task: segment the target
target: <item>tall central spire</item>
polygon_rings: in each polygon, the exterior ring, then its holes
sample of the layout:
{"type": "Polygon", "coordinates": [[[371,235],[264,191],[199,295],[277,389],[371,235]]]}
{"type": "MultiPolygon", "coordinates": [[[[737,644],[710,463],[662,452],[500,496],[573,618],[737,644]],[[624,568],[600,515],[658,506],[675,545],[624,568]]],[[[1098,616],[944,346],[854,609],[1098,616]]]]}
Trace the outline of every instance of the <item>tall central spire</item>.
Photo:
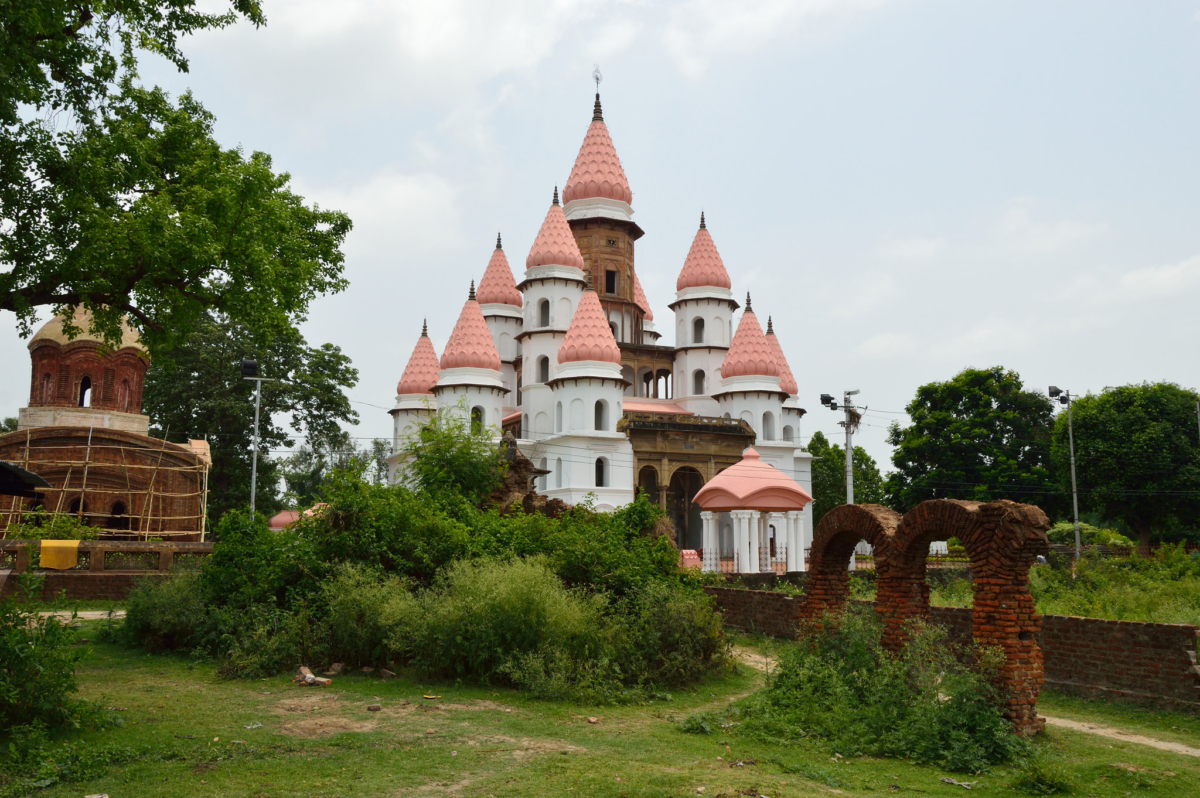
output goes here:
{"type": "Polygon", "coordinates": [[[597,90],[593,111],[593,117],[562,195],[564,204],[578,200],[597,199],[615,200],[631,206],[632,193],[603,117],[600,98],[597,90]]]}

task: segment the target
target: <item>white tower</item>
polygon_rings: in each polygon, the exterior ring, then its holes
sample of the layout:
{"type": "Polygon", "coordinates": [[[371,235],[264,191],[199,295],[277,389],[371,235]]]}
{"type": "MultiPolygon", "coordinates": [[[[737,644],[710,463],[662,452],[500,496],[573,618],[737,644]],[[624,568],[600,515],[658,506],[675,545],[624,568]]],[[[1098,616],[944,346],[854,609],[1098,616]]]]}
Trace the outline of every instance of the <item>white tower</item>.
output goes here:
{"type": "Polygon", "coordinates": [[[457,414],[471,425],[493,430],[498,440],[502,426],[504,398],[508,391],[504,386],[501,376],[501,361],[476,296],[474,281],[472,281],[469,295],[441,358],[437,385],[433,389],[439,413],[457,414]]]}
{"type": "Polygon", "coordinates": [[[522,329],[522,294],[518,291],[498,233],[496,246],[476,293],[485,320],[501,360],[502,381],[508,390],[507,401],[521,403],[517,375],[517,366],[521,348],[518,340],[522,329]]]}
{"type": "Polygon", "coordinates": [[[730,289],[732,284],[709,232],[702,212],[698,230],[677,281],[676,301],[670,305],[676,316],[675,362],[673,378],[675,402],[698,415],[719,415],[718,406],[712,396],[718,389],[722,375],[719,369],[729,349],[732,336],[732,314],[738,307],[730,289]]]}
{"type": "Polygon", "coordinates": [[[433,390],[437,383],[440,366],[436,352],[427,332],[427,325],[423,323],[422,332],[397,386],[397,394],[394,408],[389,411],[394,421],[392,453],[388,459],[390,483],[395,484],[402,477],[400,465],[401,451],[418,428],[430,418],[435,411],[435,401],[433,390]]]}
{"type": "MultiPolygon", "coordinates": [[[[773,329],[773,319],[769,317],[765,338],[779,368],[781,381],[780,387],[789,396],[783,401],[780,449],[782,458],[786,462],[790,453],[793,479],[812,495],[812,455],[800,447],[800,423],[805,411],[799,404],[798,387],[780,343],[773,329]]],[[[813,528],[813,511],[810,504],[801,513],[787,513],[785,518],[773,519],[779,537],[784,540],[787,547],[787,571],[805,571],[805,552],[811,547],[813,528]]]]}
{"type": "Polygon", "coordinates": [[[539,441],[554,433],[553,406],[549,384],[557,368],[557,355],[587,283],[584,274],[584,262],[563,211],[555,188],[553,201],[527,259],[525,276],[518,288],[523,294],[524,326],[518,337],[522,360],[522,439],[539,441]]]}

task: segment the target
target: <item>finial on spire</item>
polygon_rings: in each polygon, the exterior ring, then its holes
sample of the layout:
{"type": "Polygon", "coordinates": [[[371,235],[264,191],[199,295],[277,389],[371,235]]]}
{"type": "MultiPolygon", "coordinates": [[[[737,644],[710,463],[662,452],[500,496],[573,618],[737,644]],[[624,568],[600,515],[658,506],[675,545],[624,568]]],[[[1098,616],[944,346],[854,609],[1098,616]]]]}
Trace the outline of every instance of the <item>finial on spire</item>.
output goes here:
{"type": "Polygon", "coordinates": [[[552,202],[553,205],[558,205],[560,204],[559,200],[558,189],[555,185],[552,202]]]}
{"type": "Polygon", "coordinates": [[[700,221],[700,226],[699,224],[700,229],[706,229],[706,225],[704,211],[702,210],[700,221]]]}
{"type": "Polygon", "coordinates": [[[471,279],[468,300],[471,301],[475,301],[476,299],[475,284],[473,279],[471,279]]]}
{"type": "Polygon", "coordinates": [[[746,312],[752,312],[751,299],[750,293],[748,290],[746,300],[746,312]]]}
{"type": "Polygon", "coordinates": [[[770,315],[768,318],[768,322],[766,334],[773,335],[772,317],[770,315]]]}
{"type": "Polygon", "coordinates": [[[603,75],[599,69],[598,64],[595,64],[592,76],[596,84],[596,93],[594,109],[593,121],[603,121],[602,111],[599,93],[599,86],[603,79],[603,75]]]}
{"type": "Polygon", "coordinates": [[[497,236],[496,247],[497,250],[501,250],[502,248],[501,240],[501,236],[499,232],[498,232],[497,236]]]}
{"type": "Polygon", "coordinates": [[[423,324],[421,336],[424,337],[428,337],[427,328],[427,319],[423,319],[423,324]]]}

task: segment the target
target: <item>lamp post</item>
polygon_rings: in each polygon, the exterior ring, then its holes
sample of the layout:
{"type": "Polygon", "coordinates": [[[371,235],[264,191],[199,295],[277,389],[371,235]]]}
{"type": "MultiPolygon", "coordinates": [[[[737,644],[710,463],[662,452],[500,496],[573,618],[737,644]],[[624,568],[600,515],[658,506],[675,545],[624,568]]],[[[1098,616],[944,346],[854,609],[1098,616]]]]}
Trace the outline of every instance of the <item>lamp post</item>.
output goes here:
{"type": "MultiPolygon", "coordinates": [[[[845,459],[846,503],[850,505],[854,505],[853,472],[853,453],[852,438],[853,432],[857,426],[859,417],[849,398],[861,392],[856,389],[844,392],[844,398],[841,408],[844,412],[845,420],[838,425],[844,427],[846,436],[845,459]]],[[[821,403],[830,409],[836,411],[839,407],[830,394],[821,394],[821,403]]]]}
{"type": "Polygon", "coordinates": [[[241,374],[244,379],[256,381],[252,470],[252,476],[250,496],[250,512],[255,513],[256,503],[257,464],[259,449],[259,423],[261,399],[261,387],[263,381],[277,381],[272,379],[259,377],[257,361],[251,359],[243,359],[241,365],[241,374]]]}
{"type": "Polygon", "coordinates": [[[1078,564],[1081,554],[1081,532],[1079,519],[1073,431],[1072,398],[1070,391],[1064,391],[1056,386],[1049,386],[1049,397],[1058,399],[1060,403],[1066,405],[1068,413],[1069,446],[1075,541],[1075,559],[1078,564]]]}

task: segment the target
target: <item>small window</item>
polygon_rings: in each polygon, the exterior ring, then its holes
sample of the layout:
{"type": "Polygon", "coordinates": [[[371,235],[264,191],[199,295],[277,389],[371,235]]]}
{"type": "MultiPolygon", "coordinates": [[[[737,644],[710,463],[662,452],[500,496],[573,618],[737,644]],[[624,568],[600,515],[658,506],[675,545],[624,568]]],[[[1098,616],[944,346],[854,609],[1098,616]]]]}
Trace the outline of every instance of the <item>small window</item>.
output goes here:
{"type": "Polygon", "coordinates": [[[550,303],[548,299],[543,299],[538,303],[539,315],[539,327],[550,327],[550,303]]]}
{"type": "Polygon", "coordinates": [[[705,324],[703,318],[696,318],[693,323],[693,344],[700,344],[704,343],[704,332],[705,324]]]}
{"type": "Polygon", "coordinates": [[[700,396],[705,395],[705,374],[703,370],[696,370],[693,375],[693,395],[700,396]]]}
{"type": "Polygon", "coordinates": [[[92,396],[92,383],[89,376],[84,376],[80,383],[78,407],[90,407],[92,396]]]}
{"type": "Polygon", "coordinates": [[[610,321],[609,324],[614,340],[616,340],[619,338],[618,333],[618,328],[615,322],[610,321]]]}
{"type": "Polygon", "coordinates": [[[126,506],[122,501],[117,501],[111,507],[106,524],[107,529],[114,530],[128,530],[130,527],[130,521],[126,506]]]}
{"type": "Polygon", "coordinates": [[[557,402],[555,410],[555,433],[562,433],[563,423],[563,413],[562,402],[557,402]]]}
{"type": "Polygon", "coordinates": [[[598,400],[595,404],[594,418],[595,422],[595,430],[600,431],[607,431],[607,410],[606,403],[602,400],[598,400]]]}
{"type": "Polygon", "coordinates": [[[75,498],[69,503],[68,510],[69,515],[79,516],[83,525],[90,525],[90,521],[87,516],[88,512],[87,504],[79,498],[75,498]]]}
{"type": "Polygon", "coordinates": [[[543,384],[549,381],[550,368],[549,359],[547,356],[540,356],[538,360],[538,381],[543,384]]]}
{"type": "Polygon", "coordinates": [[[794,442],[794,428],[790,425],[785,425],[783,428],[783,440],[789,442],[794,442]]]}
{"type": "Polygon", "coordinates": [[[530,431],[529,422],[529,418],[528,414],[523,414],[522,419],[522,424],[519,437],[524,438],[528,435],[530,431]]]}
{"type": "Polygon", "coordinates": [[[617,294],[617,272],[614,270],[606,270],[605,281],[605,289],[607,294],[617,294]]]}
{"type": "Polygon", "coordinates": [[[522,403],[522,376],[518,374],[517,378],[516,389],[516,402],[519,407],[522,403]]]}
{"type": "MultiPolygon", "coordinates": [[[[547,475],[543,474],[538,477],[538,490],[545,491],[547,487],[547,475]]],[[[539,468],[544,471],[547,470],[547,458],[542,457],[540,461],[539,468]]]]}
{"type": "Polygon", "coordinates": [[[555,488],[562,488],[562,458],[556,458],[555,467],[555,488]]]}
{"type": "Polygon", "coordinates": [[[480,406],[474,406],[471,411],[471,428],[473,433],[480,433],[484,429],[485,419],[485,414],[484,409],[480,406]]]}
{"type": "Polygon", "coordinates": [[[595,462],[595,487],[604,487],[606,483],[606,463],[604,458],[598,458],[595,462]]]}
{"type": "Polygon", "coordinates": [[[763,413],[762,420],[763,439],[769,441],[775,440],[775,420],[773,414],[769,411],[763,413]]]}

